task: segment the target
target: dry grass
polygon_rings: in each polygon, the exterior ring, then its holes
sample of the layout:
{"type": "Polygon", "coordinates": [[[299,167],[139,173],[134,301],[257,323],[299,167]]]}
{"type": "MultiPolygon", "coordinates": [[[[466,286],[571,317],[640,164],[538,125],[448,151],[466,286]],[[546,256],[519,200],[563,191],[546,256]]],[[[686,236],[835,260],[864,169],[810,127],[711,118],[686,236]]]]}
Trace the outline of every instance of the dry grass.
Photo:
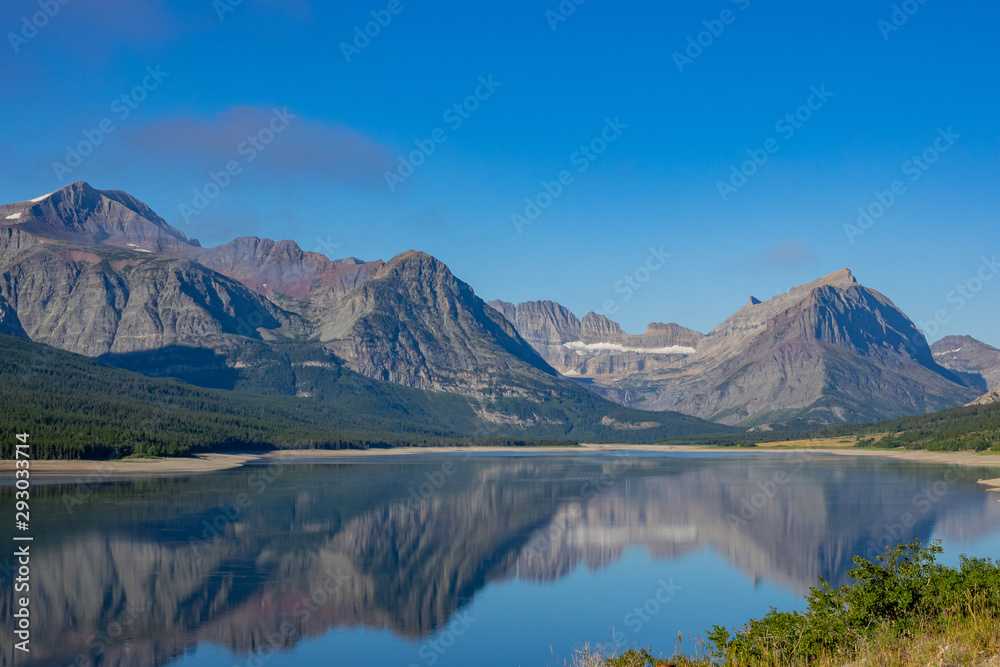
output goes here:
{"type": "Polygon", "coordinates": [[[755,445],[759,448],[780,449],[788,448],[805,449],[839,449],[855,447],[859,438],[855,436],[848,437],[807,439],[775,442],[760,442],[755,445]]]}
{"type": "MultiPolygon", "coordinates": [[[[943,629],[931,627],[904,638],[889,634],[860,642],[854,651],[847,654],[830,655],[806,664],[810,667],[942,667],[1000,667],[1000,618],[980,608],[966,610],[966,616],[956,618],[943,629]]],[[[570,664],[575,667],[646,667],[636,654],[634,661],[620,647],[594,646],[586,645],[577,650],[570,664]]],[[[783,660],[769,659],[751,661],[734,656],[720,662],[677,656],[669,659],[659,659],[651,664],[678,667],[798,667],[783,660]]]]}
{"type": "MultiPolygon", "coordinates": [[[[819,449],[842,449],[856,447],[861,436],[842,436],[833,438],[824,438],[806,439],[772,442],[760,442],[755,444],[759,448],[774,448],[819,449]]],[[[883,433],[864,437],[874,440],[876,442],[886,437],[889,434],[883,433]]]]}
{"type": "Polygon", "coordinates": [[[944,630],[929,628],[922,632],[901,640],[894,637],[880,637],[862,644],[850,659],[829,659],[822,662],[823,666],[840,667],[846,663],[858,667],[911,667],[965,665],[1000,667],[1000,620],[982,609],[972,610],[964,617],[948,624],[944,630]]]}

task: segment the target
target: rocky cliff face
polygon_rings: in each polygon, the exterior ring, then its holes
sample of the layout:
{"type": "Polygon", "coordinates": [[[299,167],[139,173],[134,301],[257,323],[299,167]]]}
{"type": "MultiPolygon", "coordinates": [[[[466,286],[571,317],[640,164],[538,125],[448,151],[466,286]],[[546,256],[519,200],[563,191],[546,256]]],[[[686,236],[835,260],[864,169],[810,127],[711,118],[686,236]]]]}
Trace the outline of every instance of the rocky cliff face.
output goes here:
{"type": "Polygon", "coordinates": [[[318,325],[318,337],[355,370],[369,376],[427,389],[478,390],[496,383],[517,384],[513,377],[550,382],[556,374],[502,315],[479,299],[468,285],[454,277],[443,263],[422,252],[410,251],[391,259],[367,281],[344,296],[336,306],[321,315],[318,325]]]}
{"type": "Polygon", "coordinates": [[[302,327],[300,319],[284,311],[236,281],[209,270],[188,260],[101,246],[85,246],[68,242],[24,238],[27,233],[19,230],[6,238],[0,237],[0,257],[4,258],[0,280],[0,295],[16,310],[18,319],[31,340],[89,356],[158,349],[172,345],[211,347],[236,343],[241,338],[259,339],[282,326],[302,327]]]}
{"type": "Polygon", "coordinates": [[[875,420],[960,406],[978,394],[970,379],[940,366],[915,325],[883,295],[859,284],[849,270],[844,269],[763,302],[755,298],[705,336],[674,324],[653,324],[640,336],[627,336],[614,323],[600,322],[601,316],[587,315],[595,324],[588,329],[563,308],[548,301],[521,305],[497,304],[528,341],[561,373],[588,381],[594,390],[634,407],[674,410],[728,424],[751,426],[776,421],[796,421],[815,424],[875,420]]]}
{"type": "Polygon", "coordinates": [[[975,339],[970,336],[947,336],[934,343],[931,347],[935,361],[946,368],[956,372],[981,377],[985,384],[985,388],[992,390],[1000,388],[1000,350],[975,339]]]}
{"type": "Polygon", "coordinates": [[[976,391],[963,385],[957,376],[936,365],[922,334],[885,296],[857,284],[849,273],[840,272],[768,302],[747,306],[707,336],[701,349],[689,360],[698,377],[687,385],[685,395],[676,400],[668,395],[651,401],[658,406],[683,405],[694,414],[707,414],[724,423],[763,422],[771,419],[784,420],[790,416],[811,422],[866,421],[935,411],[962,404],[976,391]]]}
{"type": "Polygon", "coordinates": [[[993,389],[970,403],[967,405],[985,405],[1000,402],[1000,389],[993,389]]]}
{"type": "Polygon", "coordinates": [[[28,337],[21,324],[15,311],[4,298],[0,295],[0,334],[14,336],[22,338],[28,338],[28,337]]]}
{"type": "Polygon", "coordinates": [[[38,199],[0,207],[0,297],[9,306],[1,311],[5,328],[18,332],[17,322],[32,340],[154,374],[170,374],[181,367],[189,381],[241,363],[239,350],[252,341],[280,341],[284,351],[273,355],[255,346],[253,358],[289,358],[287,347],[299,343],[312,349],[320,343],[353,370],[374,378],[426,389],[443,389],[468,394],[539,397],[553,391],[579,392],[578,388],[559,377],[504,317],[481,301],[438,260],[413,250],[386,262],[364,262],[351,258],[335,260],[302,249],[294,242],[245,237],[215,248],[201,248],[130,195],[116,191],[98,191],[81,181],[38,199]],[[222,354],[192,355],[184,350],[207,350],[222,354]],[[199,371],[197,363],[210,364],[199,371]]]}
{"type": "Polygon", "coordinates": [[[2,326],[36,341],[92,356],[122,355],[173,348],[230,351],[250,341],[319,342],[352,369],[370,377],[426,389],[440,389],[490,397],[539,396],[555,387],[569,387],[554,370],[583,382],[598,393],[634,407],[679,411],[729,424],[748,425],[802,419],[812,423],[872,420],[963,405],[1000,381],[1000,364],[992,347],[949,341],[966,352],[941,351],[938,356],[951,370],[940,367],[915,326],[885,297],[860,285],[846,268],[762,303],[755,298],[707,335],[673,324],[652,323],[643,334],[629,335],[607,317],[590,312],[581,319],[552,301],[485,304],[438,260],[413,250],[386,263],[331,259],[303,250],[294,242],[245,237],[216,248],[202,248],[130,195],[117,191],[98,191],[81,181],[36,199],[0,206],[0,296],[7,304],[2,326]]]}
{"type": "Polygon", "coordinates": [[[0,205],[0,227],[14,228],[44,238],[132,248],[138,251],[185,253],[199,247],[197,241],[189,241],[184,233],[170,226],[146,205],[125,192],[115,190],[99,191],[80,181],[43,196],[22,202],[0,205]]]}
{"type": "Polygon", "coordinates": [[[566,376],[598,376],[606,380],[623,378],[633,373],[672,366],[678,358],[691,354],[703,335],[675,324],[652,323],[642,335],[627,335],[618,324],[599,314],[587,313],[581,320],[560,304],[550,301],[528,302],[516,305],[501,301],[490,301],[489,305],[502,312],[529,344],[551,365],[566,376]]]}
{"type": "Polygon", "coordinates": [[[289,309],[304,315],[316,315],[332,305],[348,292],[372,277],[385,262],[380,261],[364,262],[355,258],[332,260],[319,253],[304,251],[293,241],[275,241],[253,237],[242,237],[224,245],[195,252],[191,256],[204,266],[236,280],[262,295],[289,309]]]}

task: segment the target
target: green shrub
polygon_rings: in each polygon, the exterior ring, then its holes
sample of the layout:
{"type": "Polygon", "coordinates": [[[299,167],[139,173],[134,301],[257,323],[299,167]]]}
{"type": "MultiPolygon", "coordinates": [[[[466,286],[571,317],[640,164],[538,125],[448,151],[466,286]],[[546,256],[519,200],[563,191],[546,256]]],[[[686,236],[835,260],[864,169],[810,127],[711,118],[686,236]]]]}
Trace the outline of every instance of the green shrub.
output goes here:
{"type": "Polygon", "coordinates": [[[992,613],[1000,611],[1000,565],[988,559],[962,557],[958,569],[937,564],[937,556],[943,551],[938,540],[923,549],[918,539],[910,543],[889,547],[875,562],[856,556],[852,559],[857,567],[848,572],[854,583],[836,589],[821,578],[819,587],[813,587],[806,599],[808,608],[803,612],[780,612],[773,609],[761,619],[754,619],[732,636],[726,627],[714,626],[708,637],[712,655],[721,661],[757,664],[800,664],[810,662],[823,655],[851,653],[863,642],[878,636],[902,636],[937,625],[942,627],[952,619],[964,616],[972,607],[992,613]]]}

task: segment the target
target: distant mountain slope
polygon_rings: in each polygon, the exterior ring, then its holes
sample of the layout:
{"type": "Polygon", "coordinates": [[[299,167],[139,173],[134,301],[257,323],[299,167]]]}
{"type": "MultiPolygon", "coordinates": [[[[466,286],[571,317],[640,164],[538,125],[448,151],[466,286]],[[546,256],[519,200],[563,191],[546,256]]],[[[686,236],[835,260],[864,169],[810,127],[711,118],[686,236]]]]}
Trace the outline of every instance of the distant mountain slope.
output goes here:
{"type": "Polygon", "coordinates": [[[980,376],[983,380],[986,388],[992,391],[1000,387],[1000,350],[975,339],[970,336],[947,336],[934,343],[931,347],[936,362],[949,369],[957,372],[980,376]]]}
{"type": "Polygon", "coordinates": [[[341,406],[287,397],[266,397],[200,388],[171,379],[158,379],[102,365],[91,359],[26,340],[0,335],[0,431],[4,439],[0,452],[9,457],[15,431],[32,433],[33,456],[40,458],[102,457],[134,453],[181,454],[191,451],[299,446],[342,446],[384,443],[389,444],[454,436],[458,425],[467,425],[474,415],[465,401],[427,400],[419,391],[386,385],[399,391],[381,397],[361,379],[345,374],[328,389],[345,395],[341,406]]]}
{"type": "Polygon", "coordinates": [[[488,304],[503,313],[527,342],[552,366],[566,376],[601,376],[605,378],[622,378],[633,372],[650,370],[662,365],[670,365],[679,358],[691,353],[704,335],[675,324],[652,323],[642,335],[627,335],[619,325],[606,317],[592,312],[588,313],[580,320],[566,308],[552,301],[533,301],[516,305],[495,299],[488,304]]]}
{"type": "Polygon", "coordinates": [[[370,377],[421,388],[454,391],[487,399],[529,396],[542,402],[554,392],[577,393],[579,388],[556,374],[501,315],[481,301],[438,260],[413,250],[389,261],[330,260],[317,253],[305,252],[294,242],[244,237],[213,249],[192,244],[138,200],[118,191],[100,191],[79,182],[32,202],[8,205],[23,211],[0,231],[0,290],[31,339],[154,375],[172,375],[225,388],[257,387],[269,393],[290,392],[290,368],[281,366],[284,353],[262,352],[252,341],[309,345],[318,342],[353,369],[370,377]],[[274,376],[266,379],[253,365],[264,364],[274,376]]]}
{"type": "Polygon", "coordinates": [[[417,387],[474,393],[498,384],[510,388],[520,384],[541,382],[553,388],[559,385],[556,372],[523,340],[505,318],[478,298],[467,284],[457,279],[442,262],[424,253],[412,250],[395,257],[378,270],[373,277],[349,293],[334,307],[322,315],[318,324],[318,338],[354,369],[368,376],[417,387]]]}
{"type": "Polygon", "coordinates": [[[985,405],[1000,402],[1000,389],[993,389],[971,402],[969,405],[985,405]]]}
{"type": "Polygon", "coordinates": [[[199,247],[197,241],[189,241],[184,233],[170,226],[146,205],[125,192],[114,190],[100,191],[81,181],[34,199],[0,206],[0,227],[13,227],[45,238],[120,246],[153,252],[177,252],[199,247]]]}
{"type": "Polygon", "coordinates": [[[304,315],[317,313],[329,307],[345,294],[371,277],[385,263],[381,261],[364,262],[355,258],[332,260],[319,253],[304,251],[293,241],[275,241],[253,237],[241,237],[221,246],[195,251],[190,255],[204,266],[239,281],[251,289],[289,309],[304,315]]]}
{"type": "MultiPolygon", "coordinates": [[[[667,437],[721,430],[719,426],[674,413],[648,413],[620,407],[578,388],[575,394],[513,404],[525,419],[518,424],[496,424],[483,421],[476,413],[482,409],[467,397],[443,392],[428,392],[370,379],[352,372],[319,350],[286,349],[283,368],[293,369],[286,378],[297,397],[201,388],[171,379],[159,379],[103,365],[86,357],[0,333],[0,456],[11,456],[14,434],[27,431],[33,435],[33,456],[40,458],[104,457],[138,452],[167,455],[209,450],[257,448],[379,446],[434,444],[509,444],[562,441],[619,442],[650,442],[667,437]]],[[[273,366],[258,369],[272,383],[280,380],[273,366]]]]}
{"type": "Polygon", "coordinates": [[[155,349],[175,345],[211,348],[230,347],[243,338],[261,338],[262,331],[305,326],[301,318],[286,312],[238,282],[207,269],[190,260],[110,246],[48,240],[15,228],[4,235],[0,229],[0,294],[16,311],[21,324],[32,340],[90,356],[155,349]]]}
{"type": "MultiPolygon", "coordinates": [[[[945,451],[969,450],[982,451],[992,448],[996,452],[1000,452],[1000,403],[994,402],[960,407],[924,415],[917,415],[881,422],[851,425],[840,425],[819,430],[814,435],[818,437],[838,437],[848,435],[879,436],[879,440],[871,437],[862,445],[885,448],[904,447],[908,449],[923,449],[945,451]]],[[[988,459],[984,464],[991,464],[988,459]]]]}
{"type": "Polygon", "coordinates": [[[705,336],[676,325],[651,325],[642,336],[627,336],[611,321],[589,328],[556,303],[536,302],[516,306],[497,301],[497,306],[518,328],[520,333],[563,373],[586,380],[594,390],[637,408],[675,410],[722,423],[746,426],[777,424],[799,427],[827,423],[867,421],[935,411],[967,403],[977,395],[974,380],[938,366],[920,331],[884,295],[860,285],[848,269],[844,269],[763,302],[752,297],[745,306],[705,336]],[[579,345],[567,344],[565,338],[580,337],[579,345]]]}
{"type": "Polygon", "coordinates": [[[4,298],[0,295],[0,334],[24,338],[28,337],[21,324],[14,310],[4,298]]]}
{"type": "MultiPolygon", "coordinates": [[[[596,433],[665,428],[680,417],[612,416],[612,406],[597,398],[591,415],[561,413],[554,407],[595,401],[581,386],[631,407],[680,412],[730,425],[769,427],[878,419],[925,412],[967,403],[983,393],[978,376],[939,367],[919,331],[887,298],[858,284],[846,268],[762,303],[754,299],[707,335],[673,324],[651,324],[643,334],[629,335],[607,317],[590,312],[581,320],[554,302],[486,304],[439,260],[413,250],[383,261],[330,260],[293,243],[245,236],[217,248],[201,248],[132,196],[119,191],[99,191],[81,181],[34,200],[0,206],[0,294],[0,326],[8,332],[154,376],[174,376],[203,386],[322,400],[325,393],[299,377],[344,367],[371,379],[466,396],[482,423],[564,434],[597,421],[596,433]]],[[[703,422],[689,422],[684,428],[709,429],[703,422]]]]}
{"type": "Polygon", "coordinates": [[[685,411],[728,423],[764,423],[769,421],[818,423],[867,421],[931,412],[963,404],[977,392],[961,384],[959,378],[936,364],[921,333],[886,297],[857,283],[846,269],[763,303],[749,304],[709,334],[696,354],[690,358],[685,395],[678,398],[668,396],[648,402],[651,407],[675,409],[683,404],[685,411]]]}

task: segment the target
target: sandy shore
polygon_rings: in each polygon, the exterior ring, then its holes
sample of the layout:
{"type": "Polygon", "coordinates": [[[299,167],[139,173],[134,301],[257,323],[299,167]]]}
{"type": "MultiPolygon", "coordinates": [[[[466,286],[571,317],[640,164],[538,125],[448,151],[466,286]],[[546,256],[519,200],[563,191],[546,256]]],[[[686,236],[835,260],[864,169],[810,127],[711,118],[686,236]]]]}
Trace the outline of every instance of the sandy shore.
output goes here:
{"type": "MultiPolygon", "coordinates": [[[[821,454],[844,456],[873,456],[918,462],[992,468],[1000,469],[1000,455],[969,452],[935,452],[923,450],[885,450],[856,448],[851,446],[835,447],[786,447],[776,442],[773,446],[750,448],[692,447],[672,445],[646,445],[642,446],[610,445],[583,445],[582,449],[595,450],[632,450],[672,452],[737,453],[783,454],[788,453],[821,454]]],[[[1000,480],[988,480],[999,484],[1000,480]]]]}
{"type": "MultiPolygon", "coordinates": [[[[231,454],[209,453],[190,457],[118,460],[120,461],[101,461],[31,460],[30,467],[32,478],[55,481],[74,481],[78,478],[89,482],[102,481],[130,477],[136,475],[170,475],[192,473],[210,472],[239,467],[252,460],[259,459],[260,455],[250,454],[231,454]]],[[[15,460],[2,460],[0,464],[0,483],[13,483],[15,466],[15,460]]]]}
{"type": "Polygon", "coordinates": [[[977,482],[991,487],[986,490],[989,491],[1000,492],[1000,477],[995,479],[989,479],[987,480],[981,479],[977,482]]]}
{"type": "MultiPolygon", "coordinates": [[[[239,467],[249,462],[268,463],[294,463],[364,457],[392,457],[463,452],[490,453],[572,453],[606,451],[630,451],[676,453],[746,454],[777,454],[794,453],[848,456],[874,456],[919,462],[1000,469],[1000,456],[967,452],[942,452],[860,449],[848,446],[832,447],[791,447],[775,446],[755,448],[725,448],[710,446],[655,445],[607,445],[586,444],[576,447],[428,447],[360,450],[285,450],[256,454],[229,454],[213,453],[187,457],[114,461],[31,461],[32,476],[40,481],[72,481],[76,478],[104,481],[142,475],[179,475],[217,471],[239,467]]],[[[0,461],[0,485],[13,481],[14,460],[0,461]]],[[[979,480],[992,491],[1000,491],[1000,478],[979,480]]]]}

